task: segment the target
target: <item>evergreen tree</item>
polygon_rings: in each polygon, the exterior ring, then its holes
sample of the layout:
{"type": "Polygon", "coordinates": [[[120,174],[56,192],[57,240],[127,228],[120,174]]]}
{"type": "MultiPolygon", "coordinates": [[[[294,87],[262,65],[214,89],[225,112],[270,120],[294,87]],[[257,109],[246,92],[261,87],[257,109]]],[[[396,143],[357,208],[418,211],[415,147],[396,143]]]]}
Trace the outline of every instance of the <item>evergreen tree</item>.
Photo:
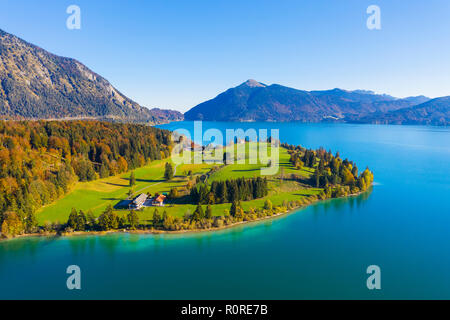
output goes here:
{"type": "Polygon", "coordinates": [[[139,224],[139,218],[135,211],[132,210],[127,216],[128,222],[130,226],[130,229],[135,230],[139,224]]]}
{"type": "Polygon", "coordinates": [[[67,222],[67,226],[73,230],[77,230],[78,226],[77,224],[78,220],[78,214],[75,208],[72,208],[72,210],[70,214],[67,222]]]}
{"type": "Polygon", "coordinates": [[[90,210],[89,210],[86,216],[86,221],[87,219],[88,226],[90,230],[95,230],[96,228],[96,219],[92,211],[90,210]]]}
{"type": "Polygon", "coordinates": [[[233,201],[230,209],[230,215],[233,217],[235,217],[237,213],[238,207],[239,206],[237,202],[238,201],[233,201]]]}
{"type": "Polygon", "coordinates": [[[118,224],[119,229],[125,229],[127,225],[127,218],[122,216],[122,217],[119,218],[119,226],[118,224]]]}
{"type": "Polygon", "coordinates": [[[85,215],[83,211],[81,210],[80,210],[77,217],[77,231],[84,231],[86,230],[86,226],[87,220],[85,215]]]}
{"type": "Polygon", "coordinates": [[[166,210],[164,210],[162,217],[162,221],[165,222],[163,221],[167,221],[168,215],[166,210]]]}
{"type": "Polygon", "coordinates": [[[212,209],[211,205],[208,205],[206,210],[205,217],[207,219],[211,219],[212,217],[212,209]]]}
{"type": "Polygon", "coordinates": [[[161,217],[160,216],[157,208],[155,208],[153,215],[153,220],[152,218],[153,223],[153,227],[158,227],[161,221],[161,217]]]}
{"type": "Polygon", "coordinates": [[[319,170],[316,170],[314,176],[314,184],[316,188],[319,188],[320,186],[320,177],[319,170]]]}
{"type": "Polygon", "coordinates": [[[166,163],[165,167],[164,178],[168,181],[172,180],[174,176],[173,168],[171,164],[170,163],[166,163]]]}
{"type": "Polygon", "coordinates": [[[205,217],[203,209],[201,205],[199,204],[193,214],[191,218],[191,221],[202,221],[204,218],[205,217]]]}
{"type": "MultiPolygon", "coordinates": [[[[31,211],[30,214],[29,212],[26,218],[25,227],[26,234],[27,233],[31,233],[36,232],[38,228],[38,223],[35,214],[34,215],[31,211]]],[[[2,222],[0,218],[0,227],[2,222]]]]}
{"type": "Polygon", "coordinates": [[[132,187],[136,185],[136,180],[134,171],[132,171],[130,175],[129,182],[129,186],[132,187]]]}

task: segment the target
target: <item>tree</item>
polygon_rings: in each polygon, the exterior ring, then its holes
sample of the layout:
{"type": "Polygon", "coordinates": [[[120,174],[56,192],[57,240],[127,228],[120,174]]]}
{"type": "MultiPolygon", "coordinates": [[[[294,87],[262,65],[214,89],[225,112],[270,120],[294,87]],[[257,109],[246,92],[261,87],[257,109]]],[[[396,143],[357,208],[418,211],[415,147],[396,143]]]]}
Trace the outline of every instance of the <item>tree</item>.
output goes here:
{"type": "Polygon", "coordinates": [[[238,206],[234,218],[238,221],[242,221],[244,219],[245,215],[245,213],[241,206],[238,206]]]}
{"type": "Polygon", "coordinates": [[[352,169],[352,173],[356,179],[358,176],[358,169],[356,165],[354,165],[352,169]]]}
{"type": "Polygon", "coordinates": [[[125,229],[128,222],[127,217],[126,217],[123,216],[119,218],[119,229],[125,229]]]}
{"type": "Polygon", "coordinates": [[[72,210],[70,214],[67,222],[67,226],[73,230],[77,230],[78,226],[78,214],[76,209],[74,208],[72,208],[72,210]]]}
{"type": "Polygon", "coordinates": [[[168,181],[172,180],[174,176],[173,168],[171,164],[170,163],[166,163],[165,167],[164,178],[168,181]]]}
{"type": "Polygon", "coordinates": [[[14,236],[22,234],[24,231],[24,227],[22,222],[19,216],[14,212],[6,212],[4,215],[3,222],[1,226],[1,228],[2,234],[8,237],[14,237],[14,236]]]}
{"type": "Polygon", "coordinates": [[[153,223],[153,227],[157,227],[160,223],[161,222],[161,218],[159,214],[158,209],[156,208],[153,214],[153,218],[152,221],[153,223]]]}
{"type": "Polygon", "coordinates": [[[231,154],[229,152],[225,152],[224,154],[223,152],[223,163],[226,165],[230,164],[231,162],[232,164],[231,154]]]}
{"type": "Polygon", "coordinates": [[[230,209],[230,215],[233,217],[235,217],[237,213],[238,207],[239,206],[237,201],[233,201],[230,209]]]}
{"type": "Polygon", "coordinates": [[[271,201],[268,199],[267,199],[264,204],[264,209],[270,211],[273,209],[273,205],[271,201]]]}
{"type": "Polygon", "coordinates": [[[303,168],[304,164],[301,160],[298,159],[295,163],[295,166],[297,170],[301,170],[303,168]]]}
{"type": "Polygon", "coordinates": [[[201,205],[199,204],[193,214],[191,218],[191,221],[201,221],[205,217],[203,209],[201,205]]]}
{"type": "Polygon", "coordinates": [[[208,205],[206,210],[205,217],[207,219],[211,219],[212,217],[212,209],[211,205],[208,205]]]}
{"type": "Polygon", "coordinates": [[[132,171],[130,175],[129,182],[129,186],[132,187],[136,185],[136,180],[134,171],[132,171]]]}
{"type": "Polygon", "coordinates": [[[115,214],[111,205],[109,205],[103,213],[99,216],[98,221],[98,225],[100,229],[101,230],[105,231],[113,229],[117,229],[119,226],[119,217],[115,214]]]}
{"type": "MultiPolygon", "coordinates": [[[[38,223],[35,214],[34,215],[31,211],[26,217],[25,222],[25,229],[26,233],[31,233],[36,232],[38,228],[38,223]]],[[[1,222],[0,220],[0,224],[1,226],[1,222]]]]}
{"type": "Polygon", "coordinates": [[[170,200],[171,198],[172,200],[177,198],[178,196],[178,189],[176,188],[172,188],[170,191],[169,196],[170,200]]]}
{"type": "Polygon", "coordinates": [[[320,186],[320,176],[319,171],[317,168],[314,174],[314,184],[316,188],[319,188],[320,186]]]}
{"type": "Polygon", "coordinates": [[[128,222],[130,225],[130,229],[135,230],[138,225],[139,225],[139,218],[135,211],[132,210],[127,216],[128,222]]]}
{"type": "Polygon", "coordinates": [[[93,210],[89,210],[86,216],[87,223],[90,230],[95,230],[96,226],[96,219],[92,211],[93,210]]]}
{"type": "Polygon", "coordinates": [[[81,209],[78,214],[76,219],[77,221],[77,226],[76,231],[85,231],[86,229],[87,219],[83,211],[81,209]]]}

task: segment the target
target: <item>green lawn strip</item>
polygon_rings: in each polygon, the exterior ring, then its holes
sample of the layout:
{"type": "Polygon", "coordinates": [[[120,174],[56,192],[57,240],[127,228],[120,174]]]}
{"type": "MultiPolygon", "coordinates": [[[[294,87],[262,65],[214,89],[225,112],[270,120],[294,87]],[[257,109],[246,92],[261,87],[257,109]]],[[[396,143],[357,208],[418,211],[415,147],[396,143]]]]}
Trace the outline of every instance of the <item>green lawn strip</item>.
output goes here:
{"type": "MultiPolygon", "coordinates": [[[[50,205],[43,208],[37,213],[38,223],[43,224],[47,222],[66,222],[72,208],[85,211],[92,210],[96,216],[100,215],[109,204],[113,205],[117,204],[120,200],[126,199],[128,193],[130,189],[129,184],[129,180],[130,173],[90,182],[79,182],[69,194],[50,205]],[[110,191],[112,187],[115,191],[110,191]]],[[[158,183],[163,180],[164,164],[165,160],[159,160],[153,162],[148,166],[134,170],[136,178],[136,184],[132,189],[137,190],[147,187],[150,184],[158,183]]]]}
{"type": "MultiPolygon", "coordinates": [[[[266,200],[268,199],[272,202],[273,206],[281,206],[284,201],[295,201],[313,195],[318,195],[323,189],[312,189],[300,189],[295,191],[276,194],[273,194],[264,198],[241,202],[242,208],[247,211],[251,208],[257,209],[263,207],[266,200]]],[[[187,213],[193,213],[197,205],[185,204],[182,205],[168,205],[164,207],[158,207],[157,210],[161,216],[165,210],[169,216],[170,215],[177,217],[183,217],[187,213]]],[[[231,206],[230,202],[229,203],[219,204],[211,205],[213,216],[224,216],[231,206]]],[[[137,212],[141,222],[149,222],[152,220],[153,214],[156,208],[151,206],[150,208],[145,208],[141,211],[137,212]]],[[[116,211],[120,215],[126,214],[129,212],[125,211],[116,211]]],[[[204,210],[207,205],[203,205],[204,210]]]]}

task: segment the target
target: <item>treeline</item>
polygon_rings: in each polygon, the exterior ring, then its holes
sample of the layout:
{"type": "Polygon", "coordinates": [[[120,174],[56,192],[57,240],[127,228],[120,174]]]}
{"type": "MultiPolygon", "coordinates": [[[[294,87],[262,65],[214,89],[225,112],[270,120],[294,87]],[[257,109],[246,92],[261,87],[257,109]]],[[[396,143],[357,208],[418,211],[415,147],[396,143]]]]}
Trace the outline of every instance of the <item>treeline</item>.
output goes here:
{"type": "Polygon", "coordinates": [[[267,199],[262,207],[258,208],[253,207],[246,210],[242,208],[240,201],[235,201],[230,205],[230,209],[225,211],[223,215],[213,217],[212,206],[210,205],[203,206],[198,204],[194,212],[187,211],[182,217],[179,217],[167,214],[165,209],[161,215],[159,208],[155,208],[152,218],[148,220],[139,219],[138,213],[131,211],[125,215],[119,216],[110,205],[97,219],[90,211],[86,214],[82,211],[78,211],[73,209],[66,223],[62,225],[54,224],[40,227],[40,232],[55,232],[60,233],[83,232],[131,230],[166,231],[201,230],[219,228],[246,221],[253,221],[285,213],[291,210],[308,205],[317,201],[323,199],[323,195],[314,195],[294,201],[285,201],[280,205],[276,206],[272,204],[271,200],[267,199]]]}
{"type": "Polygon", "coordinates": [[[265,197],[268,193],[268,183],[266,178],[257,177],[248,179],[243,178],[231,179],[224,181],[213,181],[210,186],[202,183],[193,187],[190,192],[190,197],[193,203],[198,204],[211,204],[232,203],[236,201],[248,201],[265,197]]]}
{"type": "Polygon", "coordinates": [[[347,159],[342,160],[338,151],[334,156],[331,151],[327,151],[322,148],[316,150],[306,149],[300,146],[296,146],[284,144],[282,146],[287,149],[290,155],[290,161],[292,165],[298,169],[305,167],[314,168],[315,170],[310,182],[313,187],[320,188],[324,188],[325,194],[327,198],[334,197],[340,197],[365,191],[373,184],[373,173],[367,168],[360,174],[357,166],[354,162],[347,159]]]}
{"type": "Polygon", "coordinates": [[[64,232],[83,231],[104,231],[120,229],[126,229],[135,230],[139,225],[139,218],[136,212],[131,211],[125,216],[120,216],[115,213],[113,208],[110,204],[103,213],[97,218],[93,214],[90,210],[86,215],[81,209],[78,213],[76,209],[72,209],[67,222],[63,227],[64,232]]]}
{"type": "Polygon", "coordinates": [[[142,166],[151,161],[168,157],[170,153],[170,132],[143,125],[114,123],[94,121],[0,121],[0,225],[3,233],[8,234],[3,230],[16,229],[25,233],[36,228],[35,211],[41,207],[51,203],[69,191],[70,187],[77,181],[88,181],[115,175],[142,166]],[[2,227],[6,220],[5,228],[2,227]]]}

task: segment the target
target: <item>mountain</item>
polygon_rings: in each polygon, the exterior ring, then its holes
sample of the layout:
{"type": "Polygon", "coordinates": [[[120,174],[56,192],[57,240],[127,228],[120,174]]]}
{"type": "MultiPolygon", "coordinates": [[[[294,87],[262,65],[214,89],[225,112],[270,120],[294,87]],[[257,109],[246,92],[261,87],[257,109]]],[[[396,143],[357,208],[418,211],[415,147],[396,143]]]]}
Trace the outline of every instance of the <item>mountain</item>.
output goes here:
{"type": "Polygon", "coordinates": [[[399,99],[386,95],[381,95],[368,91],[350,91],[339,89],[323,91],[306,91],[294,89],[276,84],[268,85],[253,80],[249,80],[238,86],[227,90],[211,100],[201,103],[185,113],[185,120],[232,121],[295,121],[310,122],[333,121],[354,121],[372,113],[383,113],[409,107],[430,100],[425,97],[414,97],[403,99],[399,99]]]}
{"type": "Polygon", "coordinates": [[[405,124],[428,125],[437,125],[446,126],[450,125],[450,96],[430,100],[426,102],[413,107],[398,110],[379,114],[372,114],[360,119],[359,122],[366,123],[389,124],[405,124]]]}
{"type": "Polygon", "coordinates": [[[151,114],[160,122],[164,122],[165,123],[173,121],[182,121],[184,120],[184,116],[181,112],[173,110],[169,110],[157,108],[152,108],[154,109],[150,109],[151,114]]]}
{"type": "Polygon", "coordinates": [[[169,121],[174,117],[179,119],[181,115],[176,112],[159,110],[155,113],[141,106],[122,94],[105,79],[74,59],[57,56],[4,31],[0,30],[0,117],[4,119],[64,119],[83,118],[106,119],[120,121],[147,122],[156,123],[164,121],[169,121]]]}

